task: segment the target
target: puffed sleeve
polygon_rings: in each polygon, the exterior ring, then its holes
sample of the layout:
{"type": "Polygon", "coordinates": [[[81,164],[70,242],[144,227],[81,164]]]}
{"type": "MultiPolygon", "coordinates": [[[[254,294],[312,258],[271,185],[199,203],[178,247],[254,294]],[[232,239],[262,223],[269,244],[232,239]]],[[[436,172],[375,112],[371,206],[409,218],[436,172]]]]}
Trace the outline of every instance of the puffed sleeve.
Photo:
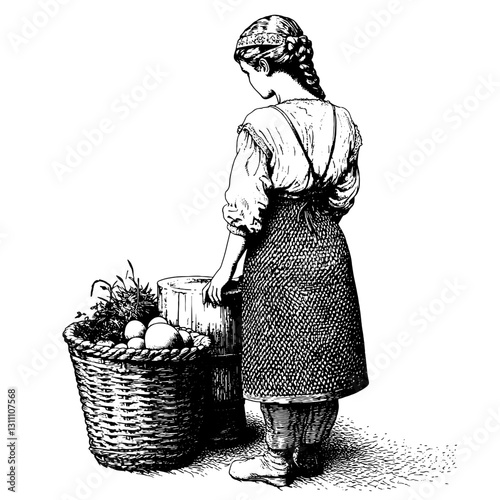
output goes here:
{"type": "Polygon", "coordinates": [[[231,172],[229,186],[225,194],[226,204],[223,208],[223,215],[229,231],[235,234],[246,236],[260,231],[262,227],[262,214],[268,204],[268,197],[267,193],[272,184],[268,171],[270,153],[266,145],[249,123],[238,127],[237,150],[231,172]]]}
{"type": "Polygon", "coordinates": [[[358,158],[359,150],[362,144],[362,140],[357,126],[349,116],[349,126],[350,130],[349,137],[349,150],[347,156],[347,161],[344,169],[341,173],[335,186],[334,191],[335,192],[333,205],[343,214],[347,213],[353,206],[355,197],[359,190],[360,182],[358,164],[358,158]]]}

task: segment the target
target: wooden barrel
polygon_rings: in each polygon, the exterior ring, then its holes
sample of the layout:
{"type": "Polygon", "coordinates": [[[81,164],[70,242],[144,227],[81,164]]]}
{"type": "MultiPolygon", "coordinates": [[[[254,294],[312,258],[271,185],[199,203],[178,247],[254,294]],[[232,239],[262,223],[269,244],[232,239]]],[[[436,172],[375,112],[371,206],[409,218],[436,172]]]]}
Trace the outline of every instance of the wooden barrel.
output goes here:
{"type": "Polygon", "coordinates": [[[213,354],[209,360],[210,382],[206,421],[210,440],[216,444],[233,443],[242,438],[246,424],[241,378],[241,292],[239,280],[233,280],[224,287],[222,294],[222,305],[214,307],[203,302],[202,289],[211,278],[202,276],[182,276],[163,279],[158,282],[159,311],[172,325],[190,328],[196,331],[210,335],[213,342],[213,354]]]}

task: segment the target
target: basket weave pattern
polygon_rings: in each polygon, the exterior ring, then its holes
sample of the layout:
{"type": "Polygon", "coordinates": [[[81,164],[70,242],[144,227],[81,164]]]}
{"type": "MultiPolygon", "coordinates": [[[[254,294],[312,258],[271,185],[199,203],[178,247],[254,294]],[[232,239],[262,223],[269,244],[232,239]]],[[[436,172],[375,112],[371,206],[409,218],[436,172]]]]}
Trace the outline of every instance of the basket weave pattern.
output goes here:
{"type": "Polygon", "coordinates": [[[199,449],[200,433],[203,423],[205,396],[204,380],[206,367],[205,358],[210,346],[210,338],[200,335],[196,347],[180,349],[130,349],[98,346],[75,336],[71,324],[63,334],[68,345],[75,373],[89,438],[91,451],[101,465],[128,471],[166,470],[191,462],[199,449]]]}

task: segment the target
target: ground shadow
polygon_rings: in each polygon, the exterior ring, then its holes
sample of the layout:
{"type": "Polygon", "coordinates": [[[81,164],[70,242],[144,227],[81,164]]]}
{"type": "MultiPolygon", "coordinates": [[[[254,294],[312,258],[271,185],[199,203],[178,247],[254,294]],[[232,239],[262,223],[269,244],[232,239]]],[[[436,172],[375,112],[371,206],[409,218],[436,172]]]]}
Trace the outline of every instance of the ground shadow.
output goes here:
{"type": "MultiPolygon", "coordinates": [[[[433,447],[422,445],[412,447],[403,442],[398,443],[384,435],[373,434],[366,429],[357,427],[351,419],[339,416],[329,441],[325,445],[324,452],[326,459],[325,471],[322,475],[312,478],[297,478],[290,487],[296,488],[311,487],[328,488],[334,486],[342,489],[373,490],[381,490],[392,489],[402,485],[409,485],[414,482],[431,482],[452,471],[455,466],[455,446],[433,447]]],[[[251,412],[247,412],[248,429],[244,439],[239,445],[226,448],[205,449],[191,465],[170,472],[188,474],[195,476],[207,476],[213,471],[227,469],[234,459],[258,454],[264,451],[264,428],[261,416],[251,412]]]]}

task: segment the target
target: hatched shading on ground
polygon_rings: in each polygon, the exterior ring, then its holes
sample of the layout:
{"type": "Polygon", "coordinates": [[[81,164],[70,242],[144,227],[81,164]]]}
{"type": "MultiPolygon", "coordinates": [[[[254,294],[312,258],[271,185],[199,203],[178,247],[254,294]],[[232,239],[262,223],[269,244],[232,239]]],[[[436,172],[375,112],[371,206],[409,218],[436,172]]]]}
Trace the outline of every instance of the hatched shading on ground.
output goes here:
{"type": "MultiPolygon", "coordinates": [[[[313,478],[298,478],[291,484],[291,488],[327,488],[334,486],[342,489],[373,490],[382,490],[391,489],[416,482],[432,482],[455,469],[455,446],[433,447],[422,445],[414,447],[392,440],[385,435],[370,434],[366,429],[356,427],[351,418],[339,417],[329,440],[324,448],[326,461],[324,474],[313,478]]],[[[263,417],[252,412],[247,412],[248,430],[245,441],[241,444],[230,448],[205,450],[191,465],[172,472],[206,476],[215,471],[227,469],[234,459],[256,455],[265,451],[263,417]]]]}

